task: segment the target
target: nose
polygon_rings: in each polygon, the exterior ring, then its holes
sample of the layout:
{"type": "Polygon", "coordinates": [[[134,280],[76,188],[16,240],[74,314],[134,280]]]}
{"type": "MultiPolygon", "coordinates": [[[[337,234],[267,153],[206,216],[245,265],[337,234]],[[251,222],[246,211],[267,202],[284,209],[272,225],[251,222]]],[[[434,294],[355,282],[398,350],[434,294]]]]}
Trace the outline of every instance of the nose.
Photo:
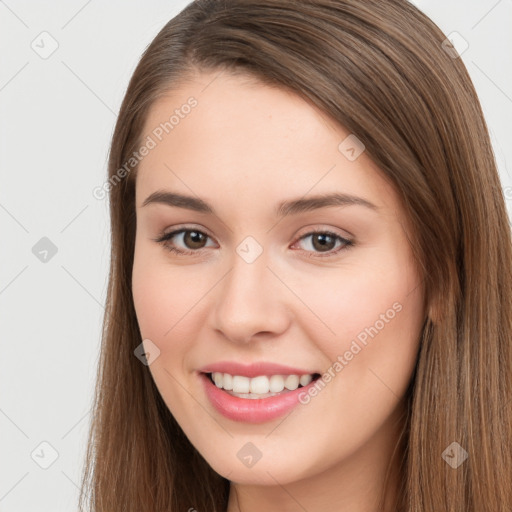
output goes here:
{"type": "Polygon", "coordinates": [[[283,283],[267,265],[267,260],[264,253],[252,263],[247,262],[237,254],[234,255],[232,267],[222,280],[217,287],[217,294],[214,298],[213,327],[227,339],[234,342],[246,344],[257,339],[271,339],[285,332],[291,321],[291,307],[287,303],[291,295],[283,283]]]}

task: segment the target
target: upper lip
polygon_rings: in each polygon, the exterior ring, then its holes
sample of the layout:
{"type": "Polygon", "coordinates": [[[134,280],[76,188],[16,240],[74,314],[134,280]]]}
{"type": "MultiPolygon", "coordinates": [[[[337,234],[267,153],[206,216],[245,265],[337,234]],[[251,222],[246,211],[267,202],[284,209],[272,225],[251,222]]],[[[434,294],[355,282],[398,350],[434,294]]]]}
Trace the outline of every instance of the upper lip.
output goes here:
{"type": "Polygon", "coordinates": [[[312,371],[305,369],[301,369],[279,364],[268,362],[257,362],[247,365],[232,361],[225,361],[209,364],[199,369],[198,371],[204,373],[209,373],[218,372],[233,375],[245,376],[251,378],[264,375],[303,375],[310,374],[312,375],[319,372],[312,371]]]}

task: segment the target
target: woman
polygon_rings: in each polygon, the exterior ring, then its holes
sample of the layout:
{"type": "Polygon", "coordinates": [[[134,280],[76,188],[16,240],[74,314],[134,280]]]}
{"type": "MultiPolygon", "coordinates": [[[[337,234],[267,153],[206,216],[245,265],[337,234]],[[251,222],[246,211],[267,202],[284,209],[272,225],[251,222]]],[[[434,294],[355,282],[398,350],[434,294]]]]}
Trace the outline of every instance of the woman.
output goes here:
{"type": "Polygon", "coordinates": [[[511,238],[505,204],[486,125],[475,90],[462,62],[437,26],[411,4],[402,0],[213,1],[194,1],[163,28],[146,50],[130,82],[113,135],[107,187],[111,204],[112,254],[102,350],[81,503],[96,511],[254,511],[301,510],[498,512],[511,509],[512,327],[511,238]]]}

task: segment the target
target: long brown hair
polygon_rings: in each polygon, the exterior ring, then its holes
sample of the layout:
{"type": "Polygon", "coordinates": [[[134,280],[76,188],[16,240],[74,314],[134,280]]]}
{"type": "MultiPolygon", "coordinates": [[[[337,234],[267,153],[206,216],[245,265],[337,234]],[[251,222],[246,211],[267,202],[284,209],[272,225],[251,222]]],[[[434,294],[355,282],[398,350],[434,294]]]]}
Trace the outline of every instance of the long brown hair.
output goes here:
{"type": "Polygon", "coordinates": [[[473,85],[462,60],[444,47],[445,35],[427,16],[405,0],[215,0],[195,0],[165,25],[145,51],[131,79],[118,116],[109,157],[109,191],[111,222],[111,262],[101,352],[80,505],[96,512],[226,511],[230,482],[213,471],[188,440],[159,395],[148,368],[133,355],[141,340],[132,298],[131,283],[135,235],[135,164],[126,177],[119,171],[141,145],[144,121],[156,98],[183,83],[194,70],[238,72],[266,84],[292,90],[362,140],[367,153],[398,192],[413,228],[411,244],[424,280],[427,311],[416,368],[407,398],[407,417],[404,423],[400,486],[396,510],[420,512],[492,512],[512,510],[512,254],[510,226],[487,126],[473,85]],[[455,470],[441,456],[454,441],[468,453],[468,458],[455,470]]]}

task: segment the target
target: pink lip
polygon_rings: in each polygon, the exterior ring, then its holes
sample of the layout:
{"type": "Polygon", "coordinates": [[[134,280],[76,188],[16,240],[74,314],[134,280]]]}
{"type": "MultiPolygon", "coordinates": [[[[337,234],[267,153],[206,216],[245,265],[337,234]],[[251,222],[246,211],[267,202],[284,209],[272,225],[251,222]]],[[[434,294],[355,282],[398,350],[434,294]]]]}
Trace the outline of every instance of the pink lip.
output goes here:
{"type": "MultiPolygon", "coordinates": [[[[258,399],[246,399],[233,396],[215,385],[206,373],[200,373],[199,376],[202,381],[207,396],[215,409],[224,416],[229,419],[236,421],[250,423],[263,423],[282,416],[299,404],[299,395],[303,393],[308,393],[309,388],[315,384],[316,380],[301,388],[283,393],[282,395],[258,399]]],[[[237,376],[241,373],[235,373],[237,376]]]]}
{"type": "Polygon", "coordinates": [[[293,375],[291,374],[300,375],[319,373],[318,371],[313,371],[305,369],[300,369],[268,362],[261,362],[245,365],[232,361],[225,361],[211,364],[199,369],[198,371],[204,373],[210,373],[217,372],[226,373],[233,375],[245,376],[249,378],[266,375],[293,375]]]}

